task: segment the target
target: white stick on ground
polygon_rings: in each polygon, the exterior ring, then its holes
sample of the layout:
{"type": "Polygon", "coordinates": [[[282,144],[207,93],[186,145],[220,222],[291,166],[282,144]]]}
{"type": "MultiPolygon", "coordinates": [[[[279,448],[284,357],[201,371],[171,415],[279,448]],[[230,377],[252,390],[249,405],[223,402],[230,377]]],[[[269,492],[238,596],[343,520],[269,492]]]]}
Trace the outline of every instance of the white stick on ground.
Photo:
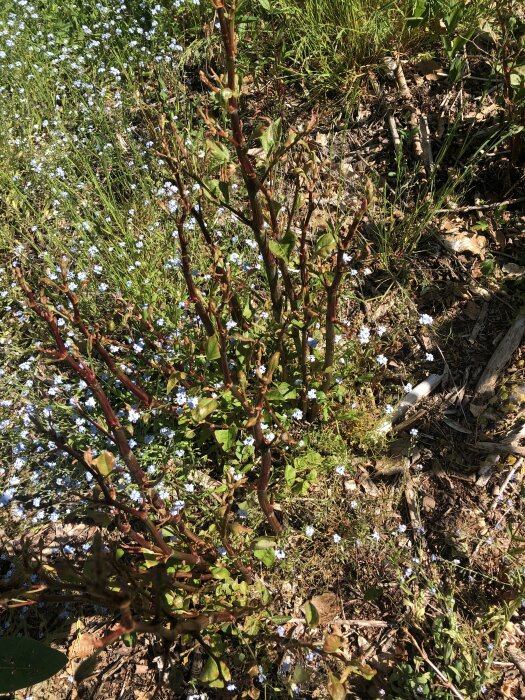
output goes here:
{"type": "Polygon", "coordinates": [[[400,422],[406,414],[409,409],[414,406],[420,401],[427,396],[439,385],[443,378],[443,375],[432,374],[406,394],[396,407],[391,415],[383,420],[374,432],[380,435],[388,433],[396,423],[400,422]]]}

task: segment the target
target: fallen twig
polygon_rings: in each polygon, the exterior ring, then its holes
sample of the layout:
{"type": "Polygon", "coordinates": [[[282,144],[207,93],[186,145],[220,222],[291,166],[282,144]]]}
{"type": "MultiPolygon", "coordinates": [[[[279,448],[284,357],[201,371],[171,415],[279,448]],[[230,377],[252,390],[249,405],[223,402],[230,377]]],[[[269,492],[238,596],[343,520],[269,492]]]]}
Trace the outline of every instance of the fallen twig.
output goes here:
{"type": "Polygon", "coordinates": [[[504,493],[509,484],[512,480],[518,470],[524,462],[524,458],[518,458],[512,468],[510,469],[505,478],[499,487],[496,487],[496,491],[495,497],[490,507],[490,510],[494,510],[501,501],[504,493]]]}
{"type": "Polygon", "coordinates": [[[415,387],[408,393],[403,398],[396,407],[393,413],[388,417],[384,419],[374,432],[379,435],[388,433],[396,423],[399,423],[404,417],[409,409],[414,406],[422,399],[427,396],[439,385],[443,378],[443,375],[431,374],[422,382],[415,387]]]}
{"type": "Polygon", "coordinates": [[[520,197],[501,201],[499,202],[475,205],[469,205],[460,207],[448,208],[438,209],[435,214],[465,213],[495,209],[505,206],[510,206],[516,204],[525,202],[525,197],[520,197]]]}
{"type": "Polygon", "coordinates": [[[423,659],[442,681],[445,687],[459,700],[465,700],[464,696],[460,692],[452,683],[444,673],[431,661],[426,653],[410,632],[406,631],[411,640],[423,659]]]}
{"type": "Polygon", "coordinates": [[[503,369],[507,364],[518,347],[525,332],[525,307],[522,307],[519,312],[513,324],[498,345],[486,366],[477,384],[470,406],[471,413],[475,416],[480,415],[487,405],[490,399],[494,394],[499,375],[503,369]]]}
{"type": "Polygon", "coordinates": [[[515,454],[521,456],[525,456],[525,448],[515,444],[507,443],[478,442],[471,447],[473,449],[485,452],[489,452],[502,455],[515,454]]]}

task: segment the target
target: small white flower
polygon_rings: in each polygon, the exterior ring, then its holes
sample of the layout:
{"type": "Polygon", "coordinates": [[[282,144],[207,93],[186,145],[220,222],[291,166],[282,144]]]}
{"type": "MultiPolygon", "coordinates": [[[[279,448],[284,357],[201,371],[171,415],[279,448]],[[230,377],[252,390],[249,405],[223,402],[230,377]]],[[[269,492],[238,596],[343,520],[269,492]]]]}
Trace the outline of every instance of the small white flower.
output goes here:
{"type": "Polygon", "coordinates": [[[307,397],[312,400],[316,398],[317,396],[317,391],[314,389],[310,389],[308,392],[307,397]]]}
{"type": "Polygon", "coordinates": [[[281,549],[276,549],[275,552],[276,559],[283,560],[286,558],[286,553],[281,549]]]}
{"type": "Polygon", "coordinates": [[[302,420],[303,416],[303,411],[297,408],[292,412],[292,418],[295,420],[302,420]]]}
{"type": "Polygon", "coordinates": [[[426,353],[425,356],[426,361],[430,362],[434,361],[434,357],[432,353],[426,353]]]}
{"type": "Polygon", "coordinates": [[[422,314],[419,319],[419,324],[425,326],[429,326],[433,324],[433,317],[427,314],[422,314]]]}
{"type": "Polygon", "coordinates": [[[388,362],[388,359],[382,354],[381,354],[376,357],[376,361],[379,365],[386,366],[388,362]]]}
{"type": "Polygon", "coordinates": [[[405,384],[403,388],[405,392],[409,393],[412,391],[413,387],[413,385],[409,382],[405,384]]]}
{"type": "Polygon", "coordinates": [[[370,330],[367,326],[362,326],[358,334],[358,338],[361,344],[368,344],[370,340],[370,330]]]}
{"type": "Polygon", "coordinates": [[[377,333],[379,337],[381,337],[387,332],[387,328],[383,325],[381,325],[377,327],[377,333]]]}
{"type": "Polygon", "coordinates": [[[140,418],[140,413],[134,409],[132,407],[128,412],[128,418],[131,423],[136,423],[140,418]]]}
{"type": "Polygon", "coordinates": [[[389,415],[393,413],[394,411],[394,409],[392,405],[391,404],[387,404],[384,409],[385,413],[389,415]]]}
{"type": "Polygon", "coordinates": [[[418,430],[415,428],[414,428],[410,430],[410,434],[412,437],[416,437],[418,434],[418,430]]]}
{"type": "Polygon", "coordinates": [[[336,544],[340,543],[342,538],[341,537],[339,534],[335,533],[333,536],[333,540],[335,544],[336,544]]]}
{"type": "Polygon", "coordinates": [[[340,465],[336,467],[335,472],[339,475],[344,475],[345,473],[345,467],[344,465],[340,465]]]}
{"type": "Polygon", "coordinates": [[[307,537],[311,537],[314,535],[315,529],[312,525],[307,525],[305,528],[305,533],[307,537]]]}

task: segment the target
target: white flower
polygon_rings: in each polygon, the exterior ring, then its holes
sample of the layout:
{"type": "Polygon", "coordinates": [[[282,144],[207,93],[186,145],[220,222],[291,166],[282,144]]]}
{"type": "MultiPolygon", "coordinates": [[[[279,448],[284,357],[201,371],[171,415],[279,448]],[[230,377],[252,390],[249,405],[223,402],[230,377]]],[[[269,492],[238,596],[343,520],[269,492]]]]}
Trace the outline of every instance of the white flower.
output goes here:
{"type": "Polygon", "coordinates": [[[285,550],[277,549],[275,551],[275,555],[277,559],[282,560],[286,558],[286,553],[283,551],[285,550]]]}
{"type": "Polygon", "coordinates": [[[335,533],[333,536],[333,540],[335,544],[336,544],[340,543],[342,538],[341,537],[339,534],[335,533]]]}
{"type": "Polygon", "coordinates": [[[405,533],[407,529],[407,526],[404,524],[400,524],[398,528],[398,532],[401,533],[405,533]]]}
{"type": "Polygon", "coordinates": [[[358,337],[361,344],[368,344],[370,340],[370,330],[368,327],[364,326],[359,330],[358,337]]]}
{"type": "Polygon", "coordinates": [[[414,428],[410,430],[410,434],[412,437],[416,437],[418,434],[418,430],[415,428],[414,428]]]}
{"type": "Polygon", "coordinates": [[[386,366],[388,362],[388,359],[382,354],[381,354],[376,357],[376,362],[381,365],[384,366],[386,366]]]}
{"type": "Polygon", "coordinates": [[[265,434],[265,438],[266,442],[270,443],[271,442],[275,439],[275,434],[271,431],[265,434]]]}
{"type": "Polygon", "coordinates": [[[378,541],[380,540],[380,536],[376,529],[374,530],[371,536],[372,539],[376,541],[378,541]]]}
{"type": "Polygon", "coordinates": [[[391,404],[387,404],[384,409],[385,413],[389,415],[393,413],[394,411],[393,407],[391,404]]]}
{"type": "Polygon", "coordinates": [[[409,382],[405,384],[403,388],[405,392],[409,393],[412,391],[413,387],[413,385],[409,382]]]}
{"type": "Polygon", "coordinates": [[[335,472],[339,475],[344,475],[345,473],[345,467],[344,465],[340,465],[336,467],[335,472]]]}
{"type": "Polygon", "coordinates": [[[310,389],[308,392],[307,397],[312,400],[316,398],[317,396],[317,391],[314,389],[310,389]]]}
{"type": "Polygon", "coordinates": [[[381,337],[387,332],[387,328],[383,325],[381,325],[377,327],[377,333],[379,337],[381,337]]]}
{"type": "Polygon", "coordinates": [[[128,418],[131,423],[136,423],[140,418],[140,413],[131,407],[128,412],[128,418]]]}
{"type": "Polygon", "coordinates": [[[426,361],[430,362],[434,361],[434,357],[432,353],[426,353],[425,356],[426,361]]]}
{"type": "Polygon", "coordinates": [[[301,420],[303,417],[303,411],[297,408],[292,412],[292,418],[295,420],[301,420]]]}
{"type": "Polygon", "coordinates": [[[433,317],[427,314],[422,314],[419,319],[419,324],[425,326],[429,326],[433,324],[433,317]]]}
{"type": "Polygon", "coordinates": [[[313,526],[311,525],[307,525],[305,528],[305,533],[307,537],[312,537],[314,534],[315,530],[313,526]]]}
{"type": "Polygon", "coordinates": [[[255,442],[255,441],[254,437],[250,436],[249,436],[244,439],[243,444],[249,446],[253,446],[255,442]]]}

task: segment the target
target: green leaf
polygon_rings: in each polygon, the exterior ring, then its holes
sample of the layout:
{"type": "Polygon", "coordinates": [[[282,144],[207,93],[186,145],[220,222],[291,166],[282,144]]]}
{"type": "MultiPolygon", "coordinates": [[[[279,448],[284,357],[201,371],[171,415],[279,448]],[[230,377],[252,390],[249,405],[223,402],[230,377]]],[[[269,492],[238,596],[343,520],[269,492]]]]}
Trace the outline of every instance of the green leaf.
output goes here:
{"type": "Polygon", "coordinates": [[[208,337],[206,355],[208,361],[212,361],[220,358],[220,352],[219,341],[216,335],[208,337]]]}
{"type": "Polygon", "coordinates": [[[297,472],[295,468],[290,464],[287,464],[285,468],[284,475],[285,480],[288,485],[291,486],[295,481],[297,472]]]}
{"type": "Polygon", "coordinates": [[[254,556],[258,559],[264,564],[268,567],[270,567],[274,564],[275,560],[275,551],[272,549],[258,549],[254,551],[254,556]]]}
{"type": "Polygon", "coordinates": [[[260,5],[267,11],[270,12],[271,10],[271,6],[269,0],[258,0],[260,5]]]}
{"type": "Polygon", "coordinates": [[[218,165],[222,165],[230,161],[230,155],[229,151],[226,146],[223,145],[209,139],[206,139],[206,145],[209,154],[214,162],[218,165]]]}
{"type": "Polygon", "coordinates": [[[107,451],[103,451],[97,458],[93,460],[93,463],[101,475],[105,477],[109,475],[114,468],[115,460],[115,456],[111,452],[107,451]]]}
{"type": "Polygon", "coordinates": [[[274,149],[280,140],[281,134],[281,119],[280,117],[275,120],[265,129],[261,135],[261,145],[266,155],[269,155],[274,149]]]}
{"type": "Polygon", "coordinates": [[[213,657],[209,657],[205,664],[199,677],[200,681],[209,685],[215,688],[224,688],[224,681],[231,681],[231,673],[224,661],[220,660],[218,665],[213,657]]]}
{"type": "Polygon", "coordinates": [[[311,451],[302,456],[294,459],[294,465],[298,472],[306,469],[310,469],[317,466],[321,466],[323,463],[323,458],[319,453],[311,451]]]}
{"type": "Polygon", "coordinates": [[[217,441],[224,451],[230,450],[235,444],[236,439],[238,430],[236,426],[231,426],[230,428],[226,429],[215,430],[214,434],[217,440],[217,441]]]}
{"type": "Polygon", "coordinates": [[[167,387],[167,394],[171,393],[174,387],[187,377],[186,373],[177,371],[171,374],[168,380],[167,387]]]}
{"type": "Polygon", "coordinates": [[[294,249],[296,241],[296,237],[291,230],[280,239],[278,241],[274,240],[269,240],[269,246],[271,251],[275,256],[289,261],[291,255],[294,249]]]}
{"type": "Polygon", "coordinates": [[[315,243],[314,254],[320,257],[325,258],[332,253],[335,248],[337,244],[336,238],[332,232],[327,232],[320,235],[317,239],[315,243]]]}
{"type": "Polygon", "coordinates": [[[218,404],[217,399],[213,398],[203,398],[199,400],[198,405],[192,412],[192,417],[195,422],[201,422],[217,408],[218,404]]]}
{"type": "Polygon", "coordinates": [[[346,690],[344,684],[330,671],[328,671],[328,680],[327,689],[330,696],[333,700],[344,700],[346,697],[346,690]]]}
{"type": "Polygon", "coordinates": [[[317,610],[313,604],[308,600],[303,607],[307,624],[311,627],[316,627],[319,623],[319,615],[317,610]]]}
{"type": "Polygon", "coordinates": [[[34,685],[48,679],[60,671],[66,664],[68,660],[64,654],[37,641],[26,637],[8,637],[0,638],[0,693],[5,694],[34,685]]]}
{"type": "Polygon", "coordinates": [[[231,578],[230,572],[224,567],[211,567],[210,570],[213,578],[219,580],[230,580],[231,578]]]}
{"type": "Polygon", "coordinates": [[[209,656],[199,676],[199,681],[205,683],[209,683],[219,678],[219,668],[216,660],[209,656]]]}

